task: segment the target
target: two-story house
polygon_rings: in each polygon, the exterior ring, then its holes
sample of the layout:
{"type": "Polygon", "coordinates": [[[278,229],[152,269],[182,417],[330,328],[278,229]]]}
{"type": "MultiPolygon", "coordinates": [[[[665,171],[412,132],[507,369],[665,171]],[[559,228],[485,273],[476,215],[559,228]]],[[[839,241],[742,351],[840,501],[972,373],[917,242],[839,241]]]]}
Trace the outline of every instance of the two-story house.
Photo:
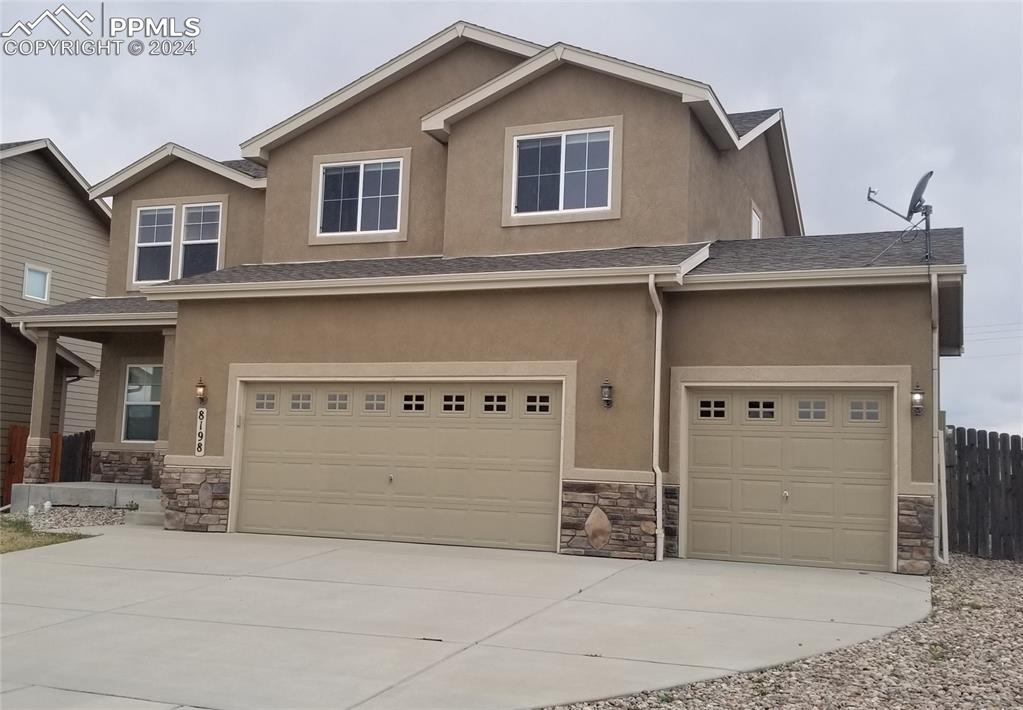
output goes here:
{"type": "MultiPolygon", "coordinates": [[[[105,294],[110,210],[103,200],[89,197],[89,185],[51,140],[41,139],[0,144],[0,321],[2,325],[0,351],[0,459],[3,463],[2,505],[10,502],[11,483],[21,481],[24,451],[27,440],[35,369],[36,347],[33,335],[12,324],[20,315],[56,305],[105,294]]],[[[54,349],[54,362],[48,365],[48,375],[53,381],[49,413],[38,435],[73,433],[95,428],[100,344],[62,337],[54,349]]]]}
{"type": "MultiPolygon", "coordinates": [[[[310,535],[485,546],[652,559],[665,555],[916,572],[929,568],[938,467],[938,356],[958,353],[961,340],[962,229],[934,230],[933,256],[925,260],[924,240],[891,233],[804,236],[782,110],[728,114],[709,85],[560,43],[547,48],[460,21],[320,101],[241,144],[242,159],[220,163],[170,143],[95,186],[93,197],[113,197],[108,297],[41,311],[24,320],[42,344],[64,334],[103,340],[96,479],[133,482],[158,471],[170,529],[310,535]]],[[[45,416],[49,390],[39,386],[32,421],[45,416]]],[[[33,438],[31,456],[45,460],[45,441],[33,438]]]]}

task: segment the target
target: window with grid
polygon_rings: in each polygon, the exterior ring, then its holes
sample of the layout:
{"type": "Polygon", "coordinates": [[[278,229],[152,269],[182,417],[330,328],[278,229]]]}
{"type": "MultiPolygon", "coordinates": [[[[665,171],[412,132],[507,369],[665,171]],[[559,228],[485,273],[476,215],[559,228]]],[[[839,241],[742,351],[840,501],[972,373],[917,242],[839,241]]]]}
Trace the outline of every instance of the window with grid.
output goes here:
{"type": "Polygon", "coordinates": [[[124,401],[124,416],[123,441],[157,441],[159,429],[160,406],[162,395],[162,365],[129,365],[127,368],[124,401]]]}
{"type": "Polygon", "coordinates": [[[363,411],[368,412],[382,412],[386,411],[386,393],[365,393],[364,400],[363,411]]]}
{"type": "Polygon", "coordinates": [[[542,394],[529,394],[526,396],[525,411],[528,414],[549,414],[551,411],[551,399],[550,395],[542,394]]]}
{"type": "Polygon", "coordinates": [[[485,413],[507,413],[508,409],[508,396],[505,394],[484,394],[482,404],[482,411],[485,413]]]}
{"type": "Polygon", "coordinates": [[[328,411],[339,412],[349,411],[349,395],[345,392],[329,392],[326,397],[326,408],[328,411]]]}
{"type": "Polygon", "coordinates": [[[748,400],[747,405],[747,415],[748,419],[759,420],[775,420],[775,400],[748,400]]]}
{"type": "Polygon", "coordinates": [[[548,135],[517,138],[515,142],[516,163],[514,213],[521,214],[607,208],[610,203],[610,155],[612,132],[609,127],[594,130],[576,131],[548,135]]]}
{"type": "Polygon", "coordinates": [[[876,422],[880,421],[880,402],[877,400],[851,400],[850,403],[849,417],[850,421],[859,422],[876,422]]]}
{"type": "Polygon", "coordinates": [[[292,393],[290,397],[290,410],[296,412],[308,412],[312,410],[312,403],[313,397],[312,393],[306,392],[301,393],[292,393]]]}
{"type": "Polygon", "coordinates": [[[138,283],[166,281],[170,278],[171,253],[172,249],[174,225],[174,207],[155,207],[151,208],[139,208],[137,216],[135,271],[134,281],[138,283]]]}
{"type": "Polygon", "coordinates": [[[276,393],[270,392],[259,392],[255,394],[254,409],[258,411],[272,411],[276,410],[276,393]]]}
{"type": "Polygon", "coordinates": [[[801,399],[797,401],[797,419],[804,421],[825,421],[827,418],[827,403],[825,400],[813,399],[801,399]]]}
{"type": "Polygon", "coordinates": [[[402,411],[407,412],[421,413],[426,411],[426,395],[423,393],[404,393],[402,403],[402,411]]]}
{"type": "Polygon", "coordinates": [[[320,235],[351,233],[397,231],[398,227],[402,160],[371,161],[334,165],[324,165],[321,170],[321,197],[319,231],[320,235]]]}
{"type": "Polygon", "coordinates": [[[698,403],[698,419],[723,419],[727,418],[726,400],[718,399],[701,399],[698,403]]]}
{"type": "Polygon", "coordinates": [[[183,228],[180,263],[181,278],[217,270],[221,229],[221,204],[186,205],[183,209],[183,228]]]}
{"type": "Polygon", "coordinates": [[[448,413],[458,413],[466,411],[466,395],[462,394],[444,394],[442,397],[442,411],[448,413]]]}

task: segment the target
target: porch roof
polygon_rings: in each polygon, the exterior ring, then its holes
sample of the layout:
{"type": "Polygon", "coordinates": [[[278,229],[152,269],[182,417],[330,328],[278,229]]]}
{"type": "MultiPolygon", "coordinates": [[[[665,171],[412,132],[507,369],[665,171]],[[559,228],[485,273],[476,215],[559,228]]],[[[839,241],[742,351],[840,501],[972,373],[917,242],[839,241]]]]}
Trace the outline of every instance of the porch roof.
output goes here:
{"type": "Polygon", "coordinates": [[[173,325],[176,320],[177,304],[172,301],[152,301],[143,296],[131,297],[98,297],[83,299],[36,310],[16,316],[11,317],[12,322],[23,323],[27,326],[38,328],[67,326],[72,327],[81,327],[87,325],[173,325]]]}

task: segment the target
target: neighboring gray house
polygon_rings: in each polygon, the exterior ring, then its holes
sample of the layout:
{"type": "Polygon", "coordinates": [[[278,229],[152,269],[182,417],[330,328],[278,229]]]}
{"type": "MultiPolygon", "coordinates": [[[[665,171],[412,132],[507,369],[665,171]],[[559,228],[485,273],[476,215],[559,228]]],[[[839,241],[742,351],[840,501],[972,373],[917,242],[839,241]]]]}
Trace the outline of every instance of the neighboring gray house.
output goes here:
{"type": "MultiPolygon", "coordinates": [[[[42,308],[104,294],[108,260],[110,211],[104,201],[88,199],[89,184],[49,139],[0,144],[0,316],[2,320],[2,352],[0,356],[0,458],[3,462],[4,498],[6,503],[11,478],[18,479],[20,445],[11,446],[11,426],[28,426],[35,355],[35,340],[10,323],[12,317],[42,308]]],[[[95,428],[100,344],[61,337],[54,368],[54,401],[60,403],[51,419],[51,432],[72,433],[95,428]]]]}

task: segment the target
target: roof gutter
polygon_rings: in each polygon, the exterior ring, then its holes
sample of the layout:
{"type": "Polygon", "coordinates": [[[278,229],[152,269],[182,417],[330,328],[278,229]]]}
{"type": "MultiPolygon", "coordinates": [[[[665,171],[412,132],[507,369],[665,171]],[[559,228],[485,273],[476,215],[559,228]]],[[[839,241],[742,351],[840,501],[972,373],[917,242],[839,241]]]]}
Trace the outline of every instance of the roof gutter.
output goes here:
{"type": "Polygon", "coordinates": [[[652,276],[660,283],[678,285],[686,274],[705,260],[709,254],[709,245],[704,245],[680,263],[664,265],[497,272],[339,279],[317,279],[244,283],[155,285],[142,288],[142,293],[151,300],[203,300],[221,298],[252,298],[379,294],[384,293],[465,291],[504,289],[569,287],[607,285],[644,284],[652,276]]]}
{"type": "Polygon", "coordinates": [[[176,324],[176,312],[148,312],[146,313],[76,314],[60,314],[40,316],[24,315],[19,318],[11,318],[11,322],[18,323],[20,327],[54,328],[63,326],[68,327],[154,325],[172,326],[176,324]]]}
{"type": "MultiPolygon", "coordinates": [[[[68,362],[74,365],[78,374],[75,376],[68,376],[73,377],[75,381],[85,378],[95,376],[96,372],[96,367],[67,348],[57,343],[56,346],[57,355],[68,362]]],[[[37,338],[27,330],[24,322],[18,322],[18,327],[21,335],[34,344],[38,344],[37,338]]]]}
{"type": "Polygon", "coordinates": [[[689,291],[787,287],[904,284],[917,283],[929,283],[931,274],[937,275],[940,280],[958,280],[966,271],[965,265],[954,265],[925,266],[874,267],[734,273],[720,274],[689,274],[678,290],[689,291]]]}

